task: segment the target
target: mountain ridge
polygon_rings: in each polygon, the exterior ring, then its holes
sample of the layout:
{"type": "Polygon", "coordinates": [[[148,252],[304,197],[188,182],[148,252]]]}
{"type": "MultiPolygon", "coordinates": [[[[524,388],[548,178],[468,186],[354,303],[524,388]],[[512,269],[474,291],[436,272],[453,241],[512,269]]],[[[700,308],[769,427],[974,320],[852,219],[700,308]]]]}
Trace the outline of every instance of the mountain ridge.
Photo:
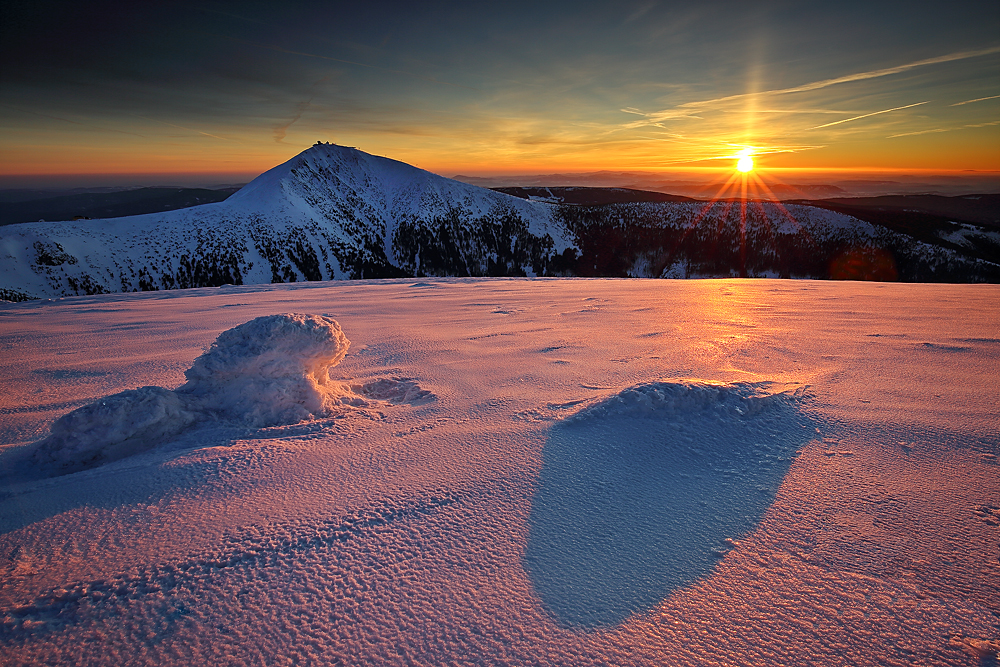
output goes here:
{"type": "Polygon", "coordinates": [[[7,259],[0,268],[0,298],[15,298],[240,284],[374,277],[393,277],[446,270],[467,274],[529,275],[547,249],[563,250],[571,243],[554,223],[551,207],[453,181],[402,163],[336,145],[318,144],[266,172],[224,201],[170,212],[101,220],[14,224],[0,228],[0,250],[7,259]],[[442,244],[450,251],[445,259],[437,251],[442,244]]]}
{"type": "Polygon", "coordinates": [[[762,202],[635,201],[600,205],[566,205],[525,199],[455,181],[397,161],[345,147],[320,143],[262,174],[224,201],[156,214],[98,220],[13,224],[0,228],[0,298],[11,300],[84,294],[335,279],[433,276],[557,276],[710,277],[747,276],[829,278],[845,277],[921,281],[1000,281],[1000,238],[1000,234],[967,225],[922,240],[842,214],[810,206],[791,206],[762,202]]]}

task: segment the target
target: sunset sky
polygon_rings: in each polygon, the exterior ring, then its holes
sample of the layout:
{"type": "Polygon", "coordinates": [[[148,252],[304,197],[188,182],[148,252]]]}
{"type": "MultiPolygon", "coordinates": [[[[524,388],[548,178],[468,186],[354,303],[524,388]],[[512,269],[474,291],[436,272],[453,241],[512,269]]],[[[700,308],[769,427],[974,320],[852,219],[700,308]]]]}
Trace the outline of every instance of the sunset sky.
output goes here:
{"type": "Polygon", "coordinates": [[[100,174],[111,182],[116,174],[195,174],[222,182],[250,177],[288,159],[318,140],[353,146],[446,175],[638,170],[732,169],[741,150],[749,150],[760,167],[821,170],[1000,170],[1000,5],[996,2],[679,3],[663,2],[483,2],[153,3],[6,1],[0,23],[0,176],[21,177],[60,174],[100,174]]]}

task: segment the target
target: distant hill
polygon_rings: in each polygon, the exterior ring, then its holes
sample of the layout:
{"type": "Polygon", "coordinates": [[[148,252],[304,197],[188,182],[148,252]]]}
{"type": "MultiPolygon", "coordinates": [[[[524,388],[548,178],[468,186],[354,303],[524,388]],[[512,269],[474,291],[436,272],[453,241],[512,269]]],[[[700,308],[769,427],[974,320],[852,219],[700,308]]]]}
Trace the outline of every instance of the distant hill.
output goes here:
{"type": "Polygon", "coordinates": [[[146,187],[114,192],[93,192],[17,201],[0,202],[0,225],[26,222],[71,220],[77,217],[106,219],[175,210],[210,203],[223,201],[240,188],[232,187],[220,189],[146,187]]]}
{"type": "Polygon", "coordinates": [[[663,193],[625,188],[583,187],[567,186],[565,187],[497,187],[493,190],[524,199],[553,203],[575,205],[601,205],[617,203],[655,202],[690,202],[695,200],[691,198],[663,193]]]}
{"type": "Polygon", "coordinates": [[[1000,230],[984,224],[923,219],[934,214],[903,210],[873,211],[856,203],[851,211],[831,209],[845,204],[826,201],[782,205],[774,202],[702,201],[624,188],[530,187],[514,189],[521,197],[462,183],[395,161],[336,145],[318,144],[269,171],[223,201],[176,210],[109,219],[11,224],[0,228],[0,298],[12,300],[80,294],[356,278],[440,276],[617,276],[679,278],[744,276],[748,277],[833,278],[950,282],[1000,282],[1000,230]],[[881,222],[862,219],[877,214],[887,218],[881,222]]]}
{"type": "Polygon", "coordinates": [[[892,214],[885,216],[886,220],[900,219],[897,214],[915,213],[941,217],[953,222],[964,222],[1000,228],[1000,194],[975,194],[960,196],[918,195],[909,195],[845,198],[829,198],[817,200],[801,200],[797,202],[845,212],[856,212],[860,214],[879,213],[892,214]]]}
{"type": "Polygon", "coordinates": [[[978,194],[961,196],[917,195],[885,196],[862,198],[843,198],[819,200],[799,200],[798,203],[847,214],[927,243],[948,247],[976,257],[994,262],[1000,262],[1000,194],[978,194]]]}

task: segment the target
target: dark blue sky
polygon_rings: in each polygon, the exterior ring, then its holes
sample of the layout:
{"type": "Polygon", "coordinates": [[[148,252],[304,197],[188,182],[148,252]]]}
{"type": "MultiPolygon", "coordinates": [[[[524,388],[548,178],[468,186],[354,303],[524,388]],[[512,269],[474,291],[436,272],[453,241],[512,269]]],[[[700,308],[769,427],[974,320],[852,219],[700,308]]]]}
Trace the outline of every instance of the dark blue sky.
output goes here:
{"type": "Polygon", "coordinates": [[[637,169],[654,170],[713,166],[747,150],[772,167],[1000,170],[1000,2],[902,3],[681,3],[640,1],[611,3],[158,2],[5,2],[0,27],[3,174],[155,172],[256,173],[292,156],[317,140],[332,141],[417,164],[445,174],[551,170],[637,169]]]}

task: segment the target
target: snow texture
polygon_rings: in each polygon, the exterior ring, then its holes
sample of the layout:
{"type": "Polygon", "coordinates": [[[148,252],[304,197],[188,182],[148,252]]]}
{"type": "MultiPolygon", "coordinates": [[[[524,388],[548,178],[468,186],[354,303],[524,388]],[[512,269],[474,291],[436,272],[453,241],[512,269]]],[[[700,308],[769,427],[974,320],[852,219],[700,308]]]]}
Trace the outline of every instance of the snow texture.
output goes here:
{"type": "MultiPolygon", "coordinates": [[[[348,387],[329,379],[329,370],[345,358],[350,344],[336,320],[321,315],[283,314],[260,317],[221,333],[209,350],[197,358],[185,374],[188,381],[175,391],[153,386],[118,393],[77,409],[59,418],[52,426],[51,435],[37,444],[33,457],[42,468],[64,473],[79,471],[147,451],[196,422],[212,416],[252,427],[292,424],[310,418],[327,416],[333,408],[350,402],[348,387]]],[[[386,380],[374,384],[372,394],[399,397],[399,383],[386,380]]],[[[404,389],[402,399],[420,394],[419,386],[404,389]]]]}
{"type": "Polygon", "coordinates": [[[205,288],[0,304],[0,664],[12,667],[55,665],[183,667],[265,665],[519,665],[660,667],[991,665],[997,663],[1000,586],[1000,430],[996,402],[1000,363],[1000,286],[777,280],[427,279],[205,288]],[[22,463],[50,431],[46,475],[22,463]],[[273,424],[281,419],[325,408],[325,417],[273,424]],[[351,333],[350,353],[329,373],[347,344],[334,320],[351,333]]]}
{"type": "Polygon", "coordinates": [[[176,390],[188,403],[204,412],[238,421],[254,427],[296,423],[301,420],[328,414],[345,393],[340,383],[330,382],[329,370],[340,362],[348,352],[349,342],[336,320],[318,315],[284,314],[260,317],[222,333],[207,352],[197,358],[185,374],[188,382],[176,390]]]}
{"type": "Polygon", "coordinates": [[[50,436],[38,443],[33,460],[43,468],[56,470],[63,473],[73,472],[148,451],[164,440],[179,433],[198,419],[199,415],[190,410],[180,395],[161,387],[149,386],[118,393],[77,409],[59,418],[52,426],[50,436]]]}
{"type": "Polygon", "coordinates": [[[531,530],[524,563],[539,597],[557,621],[569,627],[612,627],[710,572],[738,539],[755,528],[788,470],[795,451],[808,442],[807,420],[798,414],[795,394],[768,393],[766,383],[714,383],[688,380],[648,382],[628,388],[578,412],[550,430],[531,516],[531,530]]]}
{"type": "Polygon", "coordinates": [[[658,417],[681,416],[708,410],[723,418],[748,416],[753,415],[788,397],[782,394],[768,394],[764,385],[745,383],[730,384],[718,382],[694,381],[658,381],[638,385],[626,389],[611,397],[584,409],[569,418],[570,421],[581,422],[605,416],[658,417]]]}

